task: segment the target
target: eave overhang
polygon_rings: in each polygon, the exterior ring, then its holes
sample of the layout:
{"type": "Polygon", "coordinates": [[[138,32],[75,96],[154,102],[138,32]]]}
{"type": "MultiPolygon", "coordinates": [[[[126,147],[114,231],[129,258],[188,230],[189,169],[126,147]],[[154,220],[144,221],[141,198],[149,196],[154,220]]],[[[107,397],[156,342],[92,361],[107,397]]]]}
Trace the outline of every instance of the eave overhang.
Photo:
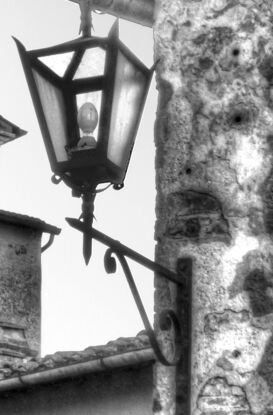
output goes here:
{"type": "Polygon", "coordinates": [[[6,119],[0,115],[0,146],[20,137],[26,134],[27,132],[21,129],[16,125],[6,119]]]}

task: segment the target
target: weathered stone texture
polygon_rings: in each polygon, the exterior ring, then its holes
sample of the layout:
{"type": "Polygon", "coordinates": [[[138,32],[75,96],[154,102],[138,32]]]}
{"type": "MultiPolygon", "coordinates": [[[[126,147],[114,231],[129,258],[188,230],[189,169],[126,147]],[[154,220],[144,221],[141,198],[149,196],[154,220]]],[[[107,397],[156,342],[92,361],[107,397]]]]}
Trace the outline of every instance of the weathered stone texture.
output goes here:
{"type": "MultiPolygon", "coordinates": [[[[155,132],[157,179],[157,221],[155,234],[157,242],[156,254],[158,261],[175,270],[177,257],[188,256],[193,257],[192,394],[192,414],[270,414],[273,410],[272,330],[273,326],[273,171],[272,167],[273,155],[273,9],[271,0],[156,0],[155,59],[159,60],[157,71],[159,102],[155,132]]],[[[157,414],[180,414],[179,404],[175,405],[175,370],[158,367],[155,375],[157,387],[157,414]]],[[[164,282],[156,282],[155,303],[156,312],[175,303],[175,289],[164,282]]]]}
{"type": "Polygon", "coordinates": [[[30,348],[39,354],[40,350],[41,288],[41,231],[12,224],[0,223],[0,289],[1,293],[0,300],[0,321],[20,327],[25,328],[25,334],[27,342],[30,348]]]}

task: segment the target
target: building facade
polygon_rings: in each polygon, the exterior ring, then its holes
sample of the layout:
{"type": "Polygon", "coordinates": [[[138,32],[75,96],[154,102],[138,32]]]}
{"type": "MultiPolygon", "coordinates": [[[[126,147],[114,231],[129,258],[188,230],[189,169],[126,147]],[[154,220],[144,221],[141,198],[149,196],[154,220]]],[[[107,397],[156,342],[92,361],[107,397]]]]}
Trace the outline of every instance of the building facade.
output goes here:
{"type": "Polygon", "coordinates": [[[48,245],[41,247],[41,237],[44,232],[49,233],[51,237],[60,233],[60,229],[35,218],[0,210],[0,384],[0,413],[7,415],[35,415],[70,414],[85,415],[96,414],[109,415],[117,414],[148,415],[152,414],[153,396],[153,375],[154,355],[146,335],[141,332],[136,338],[121,338],[104,346],[90,347],[82,351],[72,352],[60,352],[40,358],[41,304],[41,253],[48,245]]]}
{"type": "Polygon", "coordinates": [[[141,334],[133,338],[121,338],[104,346],[91,347],[81,352],[60,352],[47,356],[42,359],[28,357],[22,362],[0,365],[0,410],[6,415],[12,415],[16,414],[27,415],[92,415],[148,415],[152,414],[153,396],[153,368],[154,356],[146,336],[141,334]]]}
{"type": "MultiPolygon", "coordinates": [[[[179,259],[186,257],[192,259],[192,298],[191,375],[187,397],[191,399],[191,407],[187,412],[196,415],[215,414],[251,414],[268,415],[273,412],[272,317],[273,252],[272,231],[272,140],[273,136],[272,73],[273,48],[272,37],[273,8],[270,0],[247,0],[243,2],[226,0],[155,0],[154,19],[155,53],[159,101],[155,133],[156,147],[157,192],[156,255],[159,262],[175,271],[179,259]]],[[[183,413],[184,397],[181,386],[184,382],[180,367],[167,369],[158,364],[155,371],[154,413],[168,415],[183,413]]],[[[158,279],[156,283],[155,308],[157,316],[163,308],[177,308],[177,290],[171,285],[158,279]]],[[[118,4],[120,0],[114,0],[103,4],[118,4]]],[[[142,2],[121,2],[129,6],[142,2]]]]}
{"type": "Polygon", "coordinates": [[[5,362],[12,361],[18,359],[20,360],[26,356],[40,356],[41,313],[41,237],[44,232],[55,235],[60,233],[60,229],[50,225],[38,219],[6,211],[0,210],[0,311],[0,361],[5,362]]]}
{"type": "MultiPolygon", "coordinates": [[[[157,258],[173,270],[180,256],[189,256],[193,260],[191,399],[191,413],[195,415],[216,414],[271,414],[273,410],[272,324],[273,313],[272,302],[273,243],[272,238],[272,134],[273,122],[272,99],[272,26],[273,10],[271,1],[253,1],[205,0],[201,1],[157,0],[154,28],[159,96],[155,138],[157,149],[157,222],[156,226],[157,258]]],[[[158,368],[156,373],[160,407],[159,414],[182,413],[179,385],[175,371],[158,368]]],[[[156,309],[160,311],[162,299],[170,306],[175,303],[175,293],[168,284],[160,285],[156,294],[156,309]]]]}

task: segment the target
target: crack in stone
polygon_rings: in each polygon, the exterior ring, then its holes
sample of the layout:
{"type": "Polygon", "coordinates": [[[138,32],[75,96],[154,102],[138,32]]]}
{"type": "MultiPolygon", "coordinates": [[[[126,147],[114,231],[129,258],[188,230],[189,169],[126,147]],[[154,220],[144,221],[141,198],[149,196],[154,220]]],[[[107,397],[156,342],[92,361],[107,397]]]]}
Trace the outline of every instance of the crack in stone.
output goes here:
{"type": "MultiPolygon", "coordinates": [[[[205,384],[200,391],[197,398],[197,407],[203,414],[222,413],[226,413],[226,410],[233,411],[248,411],[247,414],[252,413],[249,401],[248,401],[246,393],[242,386],[228,382],[227,378],[223,376],[217,376],[207,380],[205,384]]],[[[245,412],[239,412],[242,413],[247,413],[245,412]]]]}
{"type": "Polygon", "coordinates": [[[230,0],[226,5],[226,6],[219,10],[215,10],[212,16],[207,18],[209,19],[208,20],[216,19],[217,18],[225,13],[230,9],[237,6],[241,5],[240,1],[236,0],[230,0]]]}
{"type": "Polygon", "coordinates": [[[231,239],[228,220],[224,217],[220,201],[216,197],[204,192],[199,192],[192,190],[187,190],[189,191],[178,193],[173,193],[168,196],[167,203],[166,216],[168,219],[164,236],[170,237],[176,239],[183,239],[200,243],[205,243],[210,240],[221,241],[229,244],[231,239]]]}
{"type": "Polygon", "coordinates": [[[231,166],[231,160],[218,154],[216,154],[216,158],[227,163],[228,165],[229,170],[233,173],[234,178],[237,185],[240,190],[243,191],[244,189],[243,185],[240,182],[238,178],[238,174],[236,168],[231,166]]]}
{"type": "Polygon", "coordinates": [[[245,309],[243,310],[237,311],[230,309],[226,309],[221,312],[212,312],[205,315],[204,320],[204,332],[209,335],[214,333],[220,330],[222,326],[229,327],[237,326],[238,323],[242,323],[246,322],[250,320],[250,315],[249,311],[245,309]]]}

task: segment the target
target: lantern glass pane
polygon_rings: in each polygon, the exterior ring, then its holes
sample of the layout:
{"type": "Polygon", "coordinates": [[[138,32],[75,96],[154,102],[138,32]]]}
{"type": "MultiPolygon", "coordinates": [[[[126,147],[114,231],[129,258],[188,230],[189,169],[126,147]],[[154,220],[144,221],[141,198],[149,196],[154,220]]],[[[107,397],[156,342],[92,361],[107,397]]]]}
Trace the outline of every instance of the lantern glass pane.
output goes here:
{"type": "Polygon", "coordinates": [[[100,76],[104,74],[105,60],[106,54],[105,50],[99,47],[94,47],[96,48],[91,48],[86,50],[75,74],[73,79],[78,79],[91,77],[96,76],[100,76]]]}
{"type": "Polygon", "coordinates": [[[40,57],[39,60],[52,70],[54,72],[62,78],[73,57],[74,53],[75,52],[67,52],[67,53],[51,55],[49,56],[40,57]]]}
{"type": "Polygon", "coordinates": [[[54,86],[49,82],[42,76],[34,70],[33,71],[34,80],[35,80],[39,95],[43,111],[47,125],[50,135],[56,158],[58,162],[67,161],[68,159],[67,153],[65,149],[67,142],[66,120],[65,109],[65,105],[63,97],[61,90],[54,86]]]}
{"type": "Polygon", "coordinates": [[[80,140],[78,146],[83,148],[86,147],[91,147],[95,148],[97,144],[98,136],[98,129],[100,117],[100,113],[102,94],[102,90],[96,91],[88,92],[76,95],[76,98],[78,114],[77,116],[79,128],[80,140]]]}
{"type": "Polygon", "coordinates": [[[132,149],[137,126],[140,115],[142,101],[146,92],[146,79],[142,72],[130,62],[124,54],[119,51],[118,56],[115,84],[109,136],[107,156],[109,160],[122,169],[126,169],[132,149]]]}

